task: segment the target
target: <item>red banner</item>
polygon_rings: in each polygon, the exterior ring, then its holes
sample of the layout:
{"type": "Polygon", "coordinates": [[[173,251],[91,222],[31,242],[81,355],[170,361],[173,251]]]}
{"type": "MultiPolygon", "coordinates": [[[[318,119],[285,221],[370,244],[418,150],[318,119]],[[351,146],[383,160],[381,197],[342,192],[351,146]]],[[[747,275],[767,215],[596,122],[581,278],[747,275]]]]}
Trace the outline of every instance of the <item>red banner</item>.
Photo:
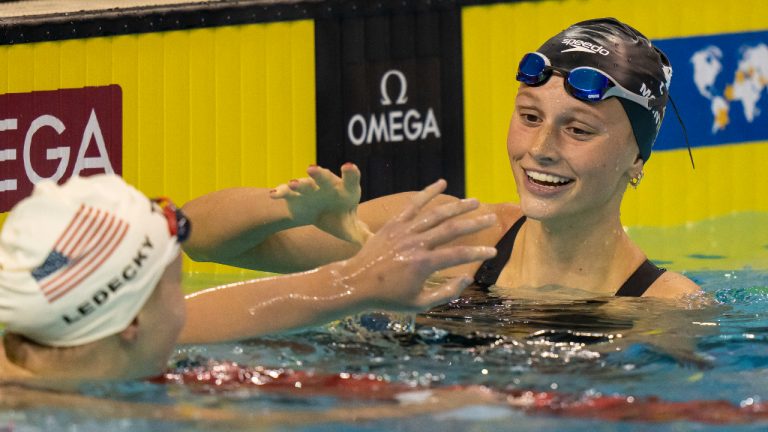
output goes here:
{"type": "Polygon", "coordinates": [[[111,173],[122,174],[122,92],[118,85],[105,86],[0,95],[0,212],[8,211],[20,200],[31,194],[34,184],[46,178],[60,183],[73,176],[85,176],[100,173],[111,173]]]}

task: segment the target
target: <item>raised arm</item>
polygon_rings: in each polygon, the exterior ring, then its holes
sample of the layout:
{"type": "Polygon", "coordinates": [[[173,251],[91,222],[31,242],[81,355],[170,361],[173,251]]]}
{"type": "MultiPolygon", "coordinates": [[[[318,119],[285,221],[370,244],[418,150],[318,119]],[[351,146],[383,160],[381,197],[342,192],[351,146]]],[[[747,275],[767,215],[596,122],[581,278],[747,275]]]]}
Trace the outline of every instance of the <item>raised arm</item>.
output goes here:
{"type": "Polygon", "coordinates": [[[421,311],[456,297],[472,280],[466,276],[453,278],[436,288],[425,288],[424,283],[431,274],[444,268],[487,259],[495,255],[494,247],[476,246],[446,246],[448,242],[491,226],[496,222],[495,214],[485,214],[470,218],[458,218],[479,206],[476,200],[459,200],[428,209],[424,207],[444,190],[445,182],[441,180],[414,195],[408,207],[386,224],[349,260],[331,264],[305,273],[255,280],[202,291],[187,297],[187,323],[180,339],[181,343],[205,343],[243,338],[319,324],[364,310],[421,311]]]}
{"type": "MultiPolygon", "coordinates": [[[[291,272],[307,270],[332,262],[349,258],[357,252],[373,231],[380,229],[386,222],[409,204],[413,192],[387,196],[358,205],[360,197],[360,171],[351,163],[341,167],[341,178],[324,168],[313,166],[307,169],[309,177],[291,181],[272,190],[252,188],[234,188],[211,193],[189,202],[183,208],[194,226],[191,238],[184,244],[185,251],[193,260],[217,262],[247,268],[278,272],[291,272]]],[[[457,201],[454,197],[438,196],[429,205],[457,201]]]]}
{"type": "Polygon", "coordinates": [[[301,245],[302,241],[312,242],[314,236],[319,236],[317,240],[329,241],[341,250],[334,258],[346,257],[355,252],[370,234],[365,225],[358,222],[355,212],[360,199],[359,170],[352,164],[345,164],[342,168],[342,178],[325,169],[313,165],[307,169],[309,177],[291,181],[272,190],[253,188],[237,188],[227,189],[208,194],[191,201],[183,207],[196,229],[184,246],[185,252],[194,260],[219,262],[250,268],[273,270],[293,270],[297,268],[307,268],[315,260],[307,259],[305,263],[299,250],[293,259],[298,261],[298,267],[276,268],[282,260],[277,260],[274,253],[279,253],[282,247],[293,250],[301,245]],[[262,244],[275,234],[288,229],[316,224],[342,240],[351,241],[351,246],[341,241],[334,241],[316,229],[307,229],[296,232],[294,238],[272,239],[267,246],[262,244]]]}

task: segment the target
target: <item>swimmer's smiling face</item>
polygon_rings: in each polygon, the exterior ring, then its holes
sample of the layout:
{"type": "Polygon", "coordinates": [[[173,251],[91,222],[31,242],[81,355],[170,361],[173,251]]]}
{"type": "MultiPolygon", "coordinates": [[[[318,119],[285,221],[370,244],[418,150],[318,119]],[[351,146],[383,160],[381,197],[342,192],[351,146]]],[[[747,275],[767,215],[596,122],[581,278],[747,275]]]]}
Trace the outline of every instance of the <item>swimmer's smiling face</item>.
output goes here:
{"type": "Polygon", "coordinates": [[[565,91],[562,77],[554,74],[545,84],[535,87],[521,86],[515,101],[515,111],[510,122],[507,144],[508,154],[517,185],[522,209],[527,216],[539,220],[551,220],[574,217],[597,217],[619,211],[620,202],[629,180],[640,172],[642,165],[629,121],[619,101],[614,97],[594,104],[576,100],[565,91]]]}

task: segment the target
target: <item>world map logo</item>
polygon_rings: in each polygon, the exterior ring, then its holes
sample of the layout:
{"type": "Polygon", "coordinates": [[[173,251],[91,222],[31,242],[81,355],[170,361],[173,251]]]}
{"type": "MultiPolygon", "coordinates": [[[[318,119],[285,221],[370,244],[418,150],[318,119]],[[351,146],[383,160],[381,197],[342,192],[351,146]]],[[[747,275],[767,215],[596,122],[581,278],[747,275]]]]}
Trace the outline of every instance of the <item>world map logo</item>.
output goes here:
{"type": "Polygon", "coordinates": [[[762,43],[755,46],[746,46],[741,48],[741,54],[735,71],[724,71],[722,62],[723,52],[718,46],[710,45],[694,53],[690,59],[694,69],[693,79],[699,94],[710,101],[710,108],[713,119],[711,127],[712,134],[724,130],[730,123],[730,111],[737,108],[734,103],[739,102],[746,122],[753,123],[760,114],[760,109],[757,105],[768,84],[768,46],[762,43]],[[730,73],[732,77],[723,88],[717,86],[718,79],[721,73],[730,73]]]}
{"type": "MultiPolygon", "coordinates": [[[[652,42],[666,53],[673,67],[673,75],[670,88],[670,96],[675,103],[686,129],[691,146],[696,147],[768,141],[768,32],[760,31],[655,40],[652,42]]],[[[672,113],[672,107],[668,106],[659,136],[654,146],[654,150],[681,149],[686,147],[681,125],[672,113]]]]}

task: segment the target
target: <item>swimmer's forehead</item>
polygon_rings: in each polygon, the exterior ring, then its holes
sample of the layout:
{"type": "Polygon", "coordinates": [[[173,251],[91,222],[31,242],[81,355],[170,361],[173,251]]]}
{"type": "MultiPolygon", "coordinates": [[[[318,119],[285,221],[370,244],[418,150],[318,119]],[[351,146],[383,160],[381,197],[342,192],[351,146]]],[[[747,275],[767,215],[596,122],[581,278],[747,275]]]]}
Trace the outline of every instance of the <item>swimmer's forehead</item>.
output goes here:
{"type": "MultiPolygon", "coordinates": [[[[598,102],[594,102],[590,103],[579,100],[569,95],[562,86],[562,79],[559,79],[560,83],[555,83],[560,86],[560,91],[549,89],[545,90],[544,87],[534,87],[521,84],[515,99],[516,108],[531,108],[544,109],[551,106],[557,107],[563,114],[582,117],[587,116],[602,121],[608,121],[606,110],[610,111],[610,99],[598,102]]],[[[551,78],[555,80],[556,76],[551,78]]]]}

